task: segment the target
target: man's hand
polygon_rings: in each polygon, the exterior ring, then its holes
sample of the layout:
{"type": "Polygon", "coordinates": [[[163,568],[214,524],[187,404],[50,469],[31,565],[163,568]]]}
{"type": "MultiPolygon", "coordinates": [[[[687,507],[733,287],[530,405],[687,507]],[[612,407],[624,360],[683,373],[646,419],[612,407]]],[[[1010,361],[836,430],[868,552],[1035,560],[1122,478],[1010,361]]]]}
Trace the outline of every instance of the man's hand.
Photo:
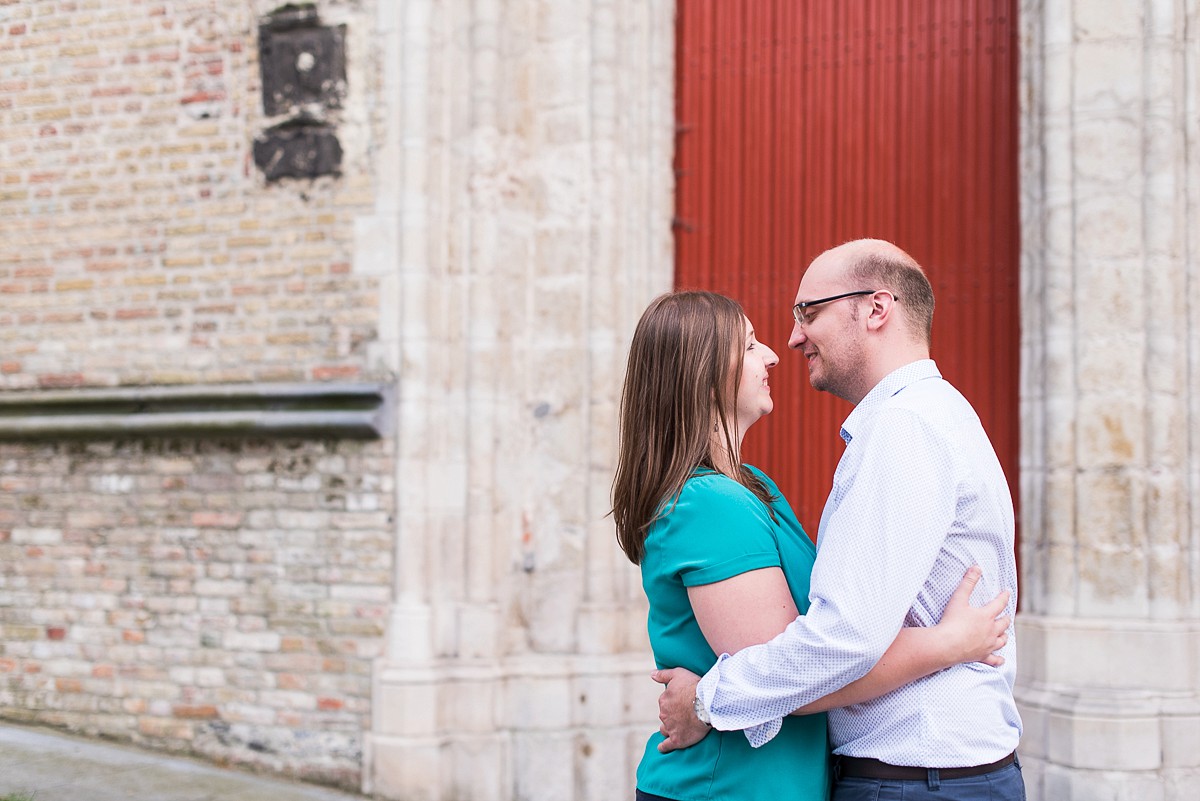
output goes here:
{"type": "Polygon", "coordinates": [[[660,731],[666,738],[657,746],[660,752],[665,753],[689,747],[697,743],[707,735],[711,727],[701,722],[695,714],[693,706],[700,677],[682,667],[652,672],[651,676],[653,680],[666,686],[659,700],[660,731]]]}
{"type": "Polygon", "coordinates": [[[977,661],[995,667],[1005,664],[1004,659],[995,653],[1007,643],[1007,631],[1011,620],[1002,614],[1009,598],[1009,591],[1004,591],[983,607],[974,608],[969,605],[969,598],[982,573],[978,566],[973,566],[968,571],[963,580],[953,594],[936,628],[947,634],[946,644],[949,658],[956,663],[977,661]]]}

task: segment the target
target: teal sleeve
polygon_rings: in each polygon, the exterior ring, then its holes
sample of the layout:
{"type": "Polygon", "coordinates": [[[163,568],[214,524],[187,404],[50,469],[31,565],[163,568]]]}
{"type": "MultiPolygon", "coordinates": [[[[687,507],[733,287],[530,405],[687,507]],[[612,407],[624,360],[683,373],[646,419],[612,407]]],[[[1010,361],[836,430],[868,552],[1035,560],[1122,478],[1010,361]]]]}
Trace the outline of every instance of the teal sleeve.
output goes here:
{"type": "Polygon", "coordinates": [[[661,572],[667,575],[676,575],[685,586],[697,586],[718,582],[755,569],[781,566],[779,547],[768,509],[745,487],[724,476],[698,476],[687,482],[675,506],[654,532],[655,549],[659,551],[661,572]]]}

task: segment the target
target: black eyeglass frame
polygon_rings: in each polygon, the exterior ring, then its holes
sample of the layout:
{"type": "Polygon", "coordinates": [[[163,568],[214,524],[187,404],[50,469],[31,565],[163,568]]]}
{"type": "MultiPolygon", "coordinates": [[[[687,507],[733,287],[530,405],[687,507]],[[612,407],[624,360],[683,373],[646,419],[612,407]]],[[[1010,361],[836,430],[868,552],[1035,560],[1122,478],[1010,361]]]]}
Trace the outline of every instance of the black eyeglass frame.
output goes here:
{"type": "Polygon", "coordinates": [[[802,314],[805,309],[815,306],[850,297],[858,296],[871,295],[881,291],[888,292],[892,297],[894,301],[899,301],[899,297],[887,290],[873,289],[875,290],[861,290],[843,293],[825,298],[808,301],[804,301],[796,304],[792,307],[793,316],[797,324],[804,325],[805,321],[802,318],[802,314]]]}

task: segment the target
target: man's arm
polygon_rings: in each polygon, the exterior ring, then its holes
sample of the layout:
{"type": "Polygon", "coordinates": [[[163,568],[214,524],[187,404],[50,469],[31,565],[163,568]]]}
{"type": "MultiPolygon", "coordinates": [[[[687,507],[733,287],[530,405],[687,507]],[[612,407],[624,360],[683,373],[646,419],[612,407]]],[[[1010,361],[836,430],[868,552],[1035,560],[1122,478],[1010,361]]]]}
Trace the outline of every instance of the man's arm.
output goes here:
{"type": "MultiPolygon", "coordinates": [[[[1007,640],[1008,617],[996,617],[1003,612],[1008,596],[1007,591],[979,610],[969,606],[969,598],[981,575],[979,568],[972,567],[953,595],[938,625],[931,628],[905,628],[877,665],[867,676],[793,713],[808,714],[875,698],[928,674],[960,662],[979,661],[994,666],[1002,664],[1004,659],[994,654],[1007,640]]],[[[653,679],[667,685],[659,701],[661,730],[665,737],[658,749],[664,753],[693,745],[707,734],[710,727],[700,721],[694,711],[695,689],[700,677],[683,669],[655,671],[653,679]]],[[[709,630],[702,625],[707,639],[729,645],[754,643],[761,634],[744,625],[747,615],[738,616],[739,607],[709,608],[709,604],[717,604],[722,593],[718,585],[707,585],[713,589],[697,593],[704,611],[694,606],[698,620],[708,619],[709,630]]],[[[778,617],[772,609],[765,617],[769,620],[778,617]]],[[[757,620],[759,615],[749,615],[749,620],[757,620]]]]}
{"type": "Polygon", "coordinates": [[[942,435],[910,410],[880,410],[871,429],[865,430],[847,447],[825,515],[821,543],[812,575],[809,610],[771,641],[719,659],[697,686],[697,691],[715,726],[724,729],[744,729],[752,745],[761,746],[778,732],[782,717],[867,675],[891,645],[932,570],[954,520],[957,496],[954,455],[942,435]]]}
{"type": "Polygon", "coordinates": [[[1006,590],[979,610],[969,606],[969,598],[983,572],[977,567],[972,567],[952,596],[939,623],[932,627],[905,627],[877,664],[866,676],[791,713],[800,715],[817,713],[878,698],[918,679],[953,665],[968,662],[979,662],[994,667],[1002,666],[1005,660],[996,653],[1007,643],[1010,618],[1002,616],[1011,595],[1006,590]]]}

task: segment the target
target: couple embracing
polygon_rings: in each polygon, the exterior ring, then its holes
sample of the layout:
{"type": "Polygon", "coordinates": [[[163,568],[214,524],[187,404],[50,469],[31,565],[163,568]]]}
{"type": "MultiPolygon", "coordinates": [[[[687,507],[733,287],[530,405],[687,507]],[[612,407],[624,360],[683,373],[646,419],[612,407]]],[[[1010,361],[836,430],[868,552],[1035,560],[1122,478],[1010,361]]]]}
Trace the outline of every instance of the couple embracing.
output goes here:
{"type": "Polygon", "coordinates": [[[638,801],[715,801],[720,798],[783,801],[926,799],[932,801],[1023,800],[1025,790],[1015,752],[1022,728],[1012,695],[1015,665],[1011,626],[1016,600],[1013,506],[1002,468],[973,408],[940,374],[930,356],[934,293],[922,268],[904,250],[881,240],[858,240],[827,251],[812,262],[799,284],[789,347],[804,355],[812,386],[855,404],[840,431],[845,445],[821,519],[815,549],[769,475],[740,461],[741,442],[750,427],[773,409],[768,372],[779,362],[735,301],[709,292],[679,292],[660,297],[645,311],[633,335],[621,404],[619,461],[612,493],[618,543],[640,570],[649,603],[648,630],[661,684],[660,731],[650,738],[636,775],[638,801]]]}

